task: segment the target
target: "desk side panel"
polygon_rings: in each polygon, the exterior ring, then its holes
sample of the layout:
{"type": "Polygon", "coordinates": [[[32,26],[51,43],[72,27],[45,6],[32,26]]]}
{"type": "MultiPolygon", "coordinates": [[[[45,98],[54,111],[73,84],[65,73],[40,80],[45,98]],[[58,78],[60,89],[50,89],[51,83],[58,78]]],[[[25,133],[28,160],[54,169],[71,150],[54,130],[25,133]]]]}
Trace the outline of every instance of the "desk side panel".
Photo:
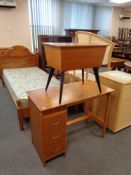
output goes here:
{"type": "Polygon", "coordinates": [[[51,47],[47,45],[43,46],[45,47],[45,50],[47,62],[48,65],[58,70],[61,70],[61,48],[55,47],[51,47]]]}
{"type": "Polygon", "coordinates": [[[102,63],[104,57],[106,46],[96,46],[98,47],[93,46],[91,47],[64,47],[63,46],[61,55],[62,59],[62,70],[66,71],[71,70],[79,69],[84,68],[100,67],[100,66],[102,63]]]}
{"type": "MultiPolygon", "coordinates": [[[[101,79],[102,84],[103,84],[112,88],[116,90],[112,93],[112,95],[111,102],[109,111],[109,115],[108,128],[114,132],[116,132],[130,125],[131,125],[131,109],[129,104],[131,103],[131,93],[130,95],[131,84],[122,84],[106,78],[102,77],[100,77],[101,79]]],[[[103,99],[100,101],[96,100],[93,105],[93,110],[98,116],[102,116],[102,109],[104,105],[105,101],[105,99],[103,99]]]]}
{"type": "Polygon", "coordinates": [[[38,154],[39,154],[41,160],[44,165],[45,163],[44,152],[43,147],[42,136],[41,132],[42,134],[42,120],[41,113],[36,107],[30,98],[29,99],[29,108],[30,120],[31,130],[32,142],[36,149],[38,154]]]}

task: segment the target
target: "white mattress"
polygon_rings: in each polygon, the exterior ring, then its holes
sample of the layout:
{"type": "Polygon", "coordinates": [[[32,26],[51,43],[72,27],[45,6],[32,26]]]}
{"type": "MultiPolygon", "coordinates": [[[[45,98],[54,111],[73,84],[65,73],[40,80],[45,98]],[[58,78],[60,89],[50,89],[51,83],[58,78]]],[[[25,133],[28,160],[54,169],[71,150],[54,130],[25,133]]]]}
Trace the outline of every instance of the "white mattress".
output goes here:
{"type": "MultiPolygon", "coordinates": [[[[39,68],[37,67],[30,67],[28,68],[22,68],[8,69],[4,69],[3,72],[3,78],[6,85],[10,91],[11,93],[16,99],[21,100],[22,107],[28,107],[28,97],[26,92],[29,91],[40,89],[43,88],[44,90],[47,82],[48,74],[39,68]]],[[[52,79],[50,83],[49,87],[59,86],[59,80],[55,79],[57,78],[52,77],[52,79]]]]}

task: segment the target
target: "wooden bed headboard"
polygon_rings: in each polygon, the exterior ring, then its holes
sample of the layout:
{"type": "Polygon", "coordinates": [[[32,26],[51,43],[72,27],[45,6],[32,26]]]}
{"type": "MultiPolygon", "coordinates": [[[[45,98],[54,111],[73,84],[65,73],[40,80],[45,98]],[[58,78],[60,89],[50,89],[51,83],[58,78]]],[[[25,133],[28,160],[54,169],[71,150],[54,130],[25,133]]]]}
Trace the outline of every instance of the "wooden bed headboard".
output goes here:
{"type": "Polygon", "coordinates": [[[38,54],[36,53],[34,54],[29,51],[26,47],[19,45],[15,45],[17,46],[14,46],[10,48],[0,48],[0,78],[2,78],[2,75],[3,69],[12,68],[22,68],[29,67],[38,66],[38,54]]]}

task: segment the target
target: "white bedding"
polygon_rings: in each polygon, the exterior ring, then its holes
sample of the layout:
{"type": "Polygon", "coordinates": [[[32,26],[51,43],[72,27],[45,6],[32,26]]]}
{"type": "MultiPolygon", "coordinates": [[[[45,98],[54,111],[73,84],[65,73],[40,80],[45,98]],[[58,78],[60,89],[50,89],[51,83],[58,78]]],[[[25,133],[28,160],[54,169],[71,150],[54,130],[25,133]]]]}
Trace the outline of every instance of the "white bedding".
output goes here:
{"type": "MultiPolygon", "coordinates": [[[[29,91],[40,89],[43,88],[44,90],[47,82],[48,74],[39,68],[37,67],[30,67],[28,68],[22,68],[8,69],[4,69],[3,72],[3,78],[6,85],[10,90],[13,96],[14,96],[18,99],[21,100],[22,106],[23,107],[28,107],[28,97],[26,92],[29,91]]],[[[59,86],[59,80],[58,80],[55,78],[53,76],[49,86],[51,87],[58,86],[59,86]]]]}

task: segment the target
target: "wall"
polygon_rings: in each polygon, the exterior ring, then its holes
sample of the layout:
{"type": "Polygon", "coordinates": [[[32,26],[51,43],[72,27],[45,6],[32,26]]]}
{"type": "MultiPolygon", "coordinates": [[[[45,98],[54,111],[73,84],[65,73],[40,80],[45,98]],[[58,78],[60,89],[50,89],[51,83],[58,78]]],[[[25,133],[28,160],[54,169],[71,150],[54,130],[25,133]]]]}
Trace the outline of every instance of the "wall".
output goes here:
{"type": "Polygon", "coordinates": [[[4,8],[0,7],[0,47],[10,47],[14,45],[23,45],[30,49],[31,51],[31,34],[29,25],[29,21],[28,4],[27,0],[16,0],[17,6],[16,8],[4,8]]]}
{"type": "Polygon", "coordinates": [[[120,22],[119,18],[120,12],[120,8],[113,7],[115,8],[112,9],[112,18],[110,27],[109,36],[117,36],[118,30],[120,24],[118,23],[120,22]]]}
{"type": "Polygon", "coordinates": [[[119,19],[120,14],[131,17],[131,10],[130,12],[126,12],[125,10],[120,8],[114,7],[112,13],[112,18],[110,28],[109,36],[116,36],[117,38],[118,34],[118,31],[119,27],[122,28],[131,28],[131,19],[129,19],[123,20],[119,19]]]}
{"type": "Polygon", "coordinates": [[[131,28],[131,16],[131,12],[127,12],[123,10],[122,14],[126,16],[129,16],[130,18],[130,19],[120,20],[120,27],[125,28],[126,27],[127,28],[131,28]]]}
{"type": "MultiPolygon", "coordinates": [[[[31,51],[31,33],[29,23],[28,1],[29,0],[16,0],[17,6],[16,8],[4,8],[0,7],[0,47],[10,47],[14,45],[23,45],[30,49],[31,51]]],[[[118,28],[120,27],[124,27],[131,28],[131,19],[129,20],[120,20],[119,17],[120,14],[124,14],[131,17],[131,11],[127,12],[122,9],[115,7],[114,6],[112,13],[112,18],[110,27],[109,36],[117,36],[118,34],[118,28]]]]}

